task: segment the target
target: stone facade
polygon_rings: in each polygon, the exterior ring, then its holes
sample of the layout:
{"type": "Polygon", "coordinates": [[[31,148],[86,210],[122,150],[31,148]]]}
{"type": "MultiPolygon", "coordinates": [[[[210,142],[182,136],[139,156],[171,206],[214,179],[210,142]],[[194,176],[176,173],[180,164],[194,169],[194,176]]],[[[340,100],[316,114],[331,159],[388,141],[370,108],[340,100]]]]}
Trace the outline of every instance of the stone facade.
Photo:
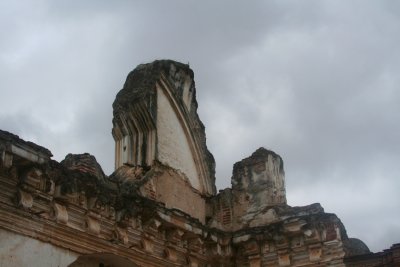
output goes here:
{"type": "Polygon", "coordinates": [[[360,255],[350,256],[345,258],[345,262],[346,266],[353,267],[373,267],[377,266],[388,267],[396,267],[400,266],[400,244],[394,244],[390,248],[378,253],[369,253],[360,255]]]}
{"type": "Polygon", "coordinates": [[[87,154],[68,154],[62,162],[53,161],[51,151],[4,131],[0,131],[0,266],[115,266],[190,266],[194,267],[222,266],[398,266],[399,258],[398,244],[382,254],[372,254],[361,240],[348,237],[344,226],[335,214],[326,213],[318,203],[302,207],[290,207],[286,202],[284,168],[282,157],[262,147],[233,166],[232,187],[216,193],[215,182],[215,162],[206,145],[205,129],[197,114],[196,91],[193,72],[187,65],[167,60],[140,65],[129,74],[122,90],[118,93],[113,105],[114,113],[112,134],[115,141],[115,172],[106,176],[94,156],[87,154]]]}

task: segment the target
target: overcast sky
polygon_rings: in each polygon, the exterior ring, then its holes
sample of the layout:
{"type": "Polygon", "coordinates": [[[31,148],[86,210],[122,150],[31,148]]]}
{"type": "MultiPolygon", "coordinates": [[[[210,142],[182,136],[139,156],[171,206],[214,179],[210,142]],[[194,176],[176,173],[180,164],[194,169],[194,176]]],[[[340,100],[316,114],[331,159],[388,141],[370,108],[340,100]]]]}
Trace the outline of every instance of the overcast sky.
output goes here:
{"type": "Polygon", "coordinates": [[[7,130],[50,149],[59,162],[68,152],[94,154],[108,175],[114,170],[114,143],[111,135],[112,103],[116,94],[122,87],[127,74],[139,64],[167,58],[190,64],[195,73],[200,116],[206,127],[207,143],[217,162],[217,187],[221,189],[230,186],[232,165],[262,146],[275,151],[283,157],[285,164],[288,203],[293,206],[320,202],[327,212],[336,213],[346,226],[349,236],[361,238],[373,251],[381,250],[400,240],[400,1],[320,1],[107,1],[0,1],[0,129],[7,130]]]}

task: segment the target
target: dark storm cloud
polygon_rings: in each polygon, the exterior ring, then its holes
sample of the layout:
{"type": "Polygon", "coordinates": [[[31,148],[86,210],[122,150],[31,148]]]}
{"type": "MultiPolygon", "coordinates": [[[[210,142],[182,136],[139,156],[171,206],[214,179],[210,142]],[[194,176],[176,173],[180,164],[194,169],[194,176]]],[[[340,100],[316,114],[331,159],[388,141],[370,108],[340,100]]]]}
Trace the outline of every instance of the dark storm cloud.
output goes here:
{"type": "Polygon", "coordinates": [[[140,63],[168,57],[189,64],[195,72],[200,115],[206,126],[208,145],[217,160],[217,184],[220,189],[229,185],[233,163],[250,155],[257,147],[264,146],[278,152],[285,160],[288,199],[290,205],[302,205],[320,201],[326,211],[337,213],[347,227],[348,234],[362,239],[374,250],[380,250],[400,240],[399,218],[400,198],[395,189],[400,187],[399,176],[400,145],[397,139],[400,132],[400,93],[398,89],[400,64],[400,6],[398,1],[257,1],[250,3],[226,1],[161,1],[157,3],[146,1],[44,1],[0,2],[0,80],[1,96],[0,127],[50,148],[58,161],[68,153],[90,152],[95,155],[108,174],[113,170],[113,141],[111,136],[112,102],[130,70],[140,63]]]}

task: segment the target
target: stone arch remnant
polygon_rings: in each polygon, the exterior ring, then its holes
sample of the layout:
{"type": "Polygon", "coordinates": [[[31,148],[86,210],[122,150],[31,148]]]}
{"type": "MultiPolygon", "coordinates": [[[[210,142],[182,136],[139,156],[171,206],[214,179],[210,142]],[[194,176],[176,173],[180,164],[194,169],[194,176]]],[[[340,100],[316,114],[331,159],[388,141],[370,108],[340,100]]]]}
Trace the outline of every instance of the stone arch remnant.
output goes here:
{"type": "Polygon", "coordinates": [[[83,255],[79,257],[77,257],[79,258],[68,266],[69,267],[137,267],[140,266],[136,264],[130,260],[120,256],[114,255],[116,254],[106,253],[95,253],[93,254],[83,255]]]}

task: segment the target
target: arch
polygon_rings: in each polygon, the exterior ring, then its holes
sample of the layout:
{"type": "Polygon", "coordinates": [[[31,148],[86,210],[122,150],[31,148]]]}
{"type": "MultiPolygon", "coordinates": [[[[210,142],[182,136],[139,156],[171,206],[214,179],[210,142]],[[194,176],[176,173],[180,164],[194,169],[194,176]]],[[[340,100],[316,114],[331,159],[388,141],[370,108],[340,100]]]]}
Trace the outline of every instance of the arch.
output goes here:
{"type": "MultiPolygon", "coordinates": [[[[175,120],[179,126],[175,125],[174,126],[168,125],[168,126],[177,131],[181,131],[184,137],[179,140],[179,143],[186,142],[184,149],[189,153],[185,155],[185,153],[176,153],[172,156],[162,157],[163,150],[160,143],[160,138],[165,138],[169,141],[164,143],[172,147],[176,150],[179,146],[173,145],[171,143],[174,138],[170,139],[165,135],[158,133],[158,160],[159,160],[174,168],[178,169],[185,173],[193,187],[202,193],[209,194],[213,194],[213,189],[209,180],[206,163],[201,155],[202,153],[199,146],[199,140],[197,140],[193,133],[194,129],[191,129],[191,122],[186,110],[180,105],[172,92],[167,78],[162,74],[160,80],[156,83],[157,95],[157,99],[158,117],[156,122],[158,132],[160,129],[160,122],[163,123],[168,120],[164,117],[160,119],[161,116],[165,116],[168,110],[173,115],[175,120]],[[180,157],[187,161],[181,165],[170,161],[178,158],[180,157]],[[165,105],[161,105],[160,101],[165,102],[165,105]],[[165,110],[159,110],[164,106],[165,110]]],[[[176,132],[172,135],[176,136],[176,132]]]]}
{"type": "Polygon", "coordinates": [[[140,266],[136,264],[130,260],[126,258],[110,253],[95,253],[93,254],[83,255],[79,257],[77,257],[79,258],[68,266],[69,267],[138,267],[140,266]]]}

